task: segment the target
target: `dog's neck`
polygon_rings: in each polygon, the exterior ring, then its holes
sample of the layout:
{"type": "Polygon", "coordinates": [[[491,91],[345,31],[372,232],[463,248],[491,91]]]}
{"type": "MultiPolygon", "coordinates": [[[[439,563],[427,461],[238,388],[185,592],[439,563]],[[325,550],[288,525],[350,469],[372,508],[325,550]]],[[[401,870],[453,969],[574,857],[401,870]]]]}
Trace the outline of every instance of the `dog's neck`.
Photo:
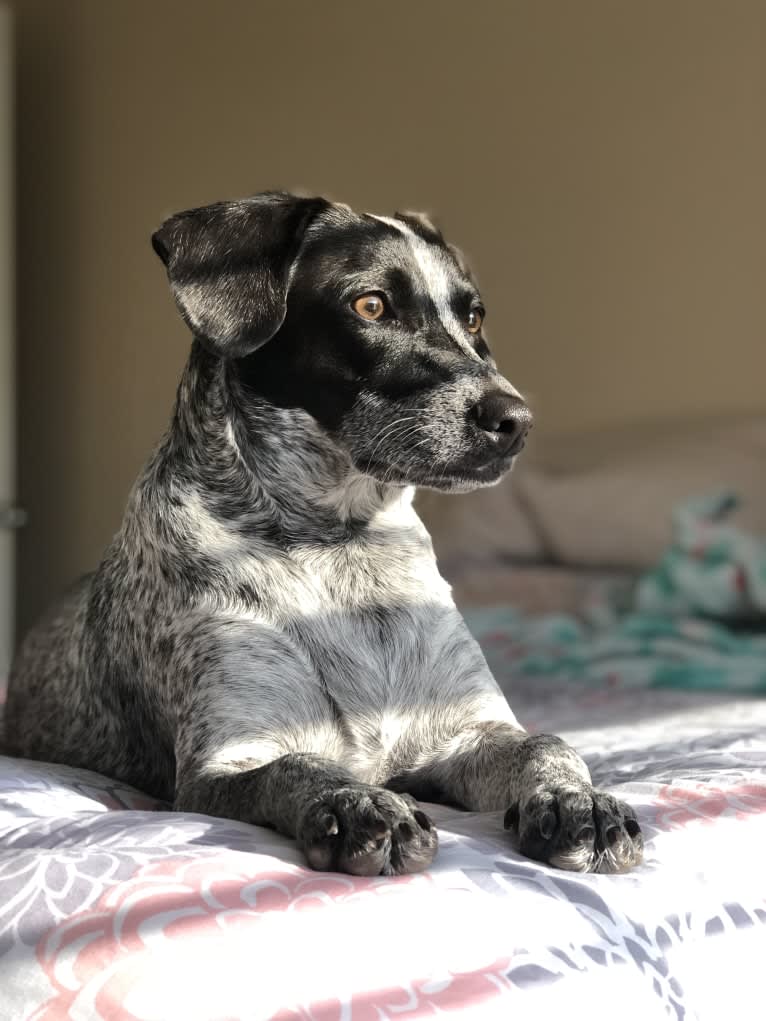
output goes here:
{"type": "Polygon", "coordinates": [[[278,407],[246,389],[228,364],[208,353],[196,340],[179,386],[171,428],[161,454],[167,467],[193,463],[195,486],[202,486],[201,496],[215,508],[216,513],[244,524],[253,517],[289,532],[311,526],[317,531],[341,532],[396,518],[409,510],[414,492],[413,488],[383,484],[357,471],[347,455],[304,410],[278,407]]]}

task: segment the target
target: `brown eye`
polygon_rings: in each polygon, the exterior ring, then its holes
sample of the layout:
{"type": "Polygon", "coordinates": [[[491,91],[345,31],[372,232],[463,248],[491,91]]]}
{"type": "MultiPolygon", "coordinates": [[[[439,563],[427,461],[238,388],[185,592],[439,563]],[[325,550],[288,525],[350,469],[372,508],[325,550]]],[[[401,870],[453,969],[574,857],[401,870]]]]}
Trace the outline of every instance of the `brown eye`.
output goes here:
{"type": "Polygon", "coordinates": [[[469,313],[467,319],[467,326],[469,333],[476,334],[480,331],[483,321],[483,312],[478,309],[472,309],[469,313]]]}
{"type": "Polygon", "coordinates": [[[364,319],[371,321],[379,319],[383,314],[385,310],[385,305],[383,300],[378,294],[372,293],[368,293],[354,300],[352,307],[356,313],[364,319]]]}

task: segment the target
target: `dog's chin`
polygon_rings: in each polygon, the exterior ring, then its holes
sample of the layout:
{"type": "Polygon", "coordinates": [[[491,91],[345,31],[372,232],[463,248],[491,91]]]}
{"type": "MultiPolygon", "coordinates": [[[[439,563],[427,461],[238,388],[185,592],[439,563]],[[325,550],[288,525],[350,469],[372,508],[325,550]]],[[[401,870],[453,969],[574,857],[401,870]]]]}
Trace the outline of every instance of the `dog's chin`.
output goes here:
{"type": "Polygon", "coordinates": [[[375,471],[374,476],[380,481],[385,481],[396,485],[413,486],[448,493],[466,493],[477,489],[496,485],[512,470],[515,459],[514,455],[509,457],[497,458],[483,464],[469,464],[462,462],[435,468],[431,465],[425,466],[420,470],[415,467],[409,467],[406,472],[394,466],[390,466],[379,474],[375,471]]]}
{"type": "Polygon", "coordinates": [[[506,459],[501,465],[494,464],[468,470],[464,469],[458,470],[434,477],[426,477],[421,480],[412,480],[411,484],[420,488],[424,488],[451,493],[466,493],[481,488],[491,487],[498,484],[506,474],[512,470],[514,458],[506,459]]]}

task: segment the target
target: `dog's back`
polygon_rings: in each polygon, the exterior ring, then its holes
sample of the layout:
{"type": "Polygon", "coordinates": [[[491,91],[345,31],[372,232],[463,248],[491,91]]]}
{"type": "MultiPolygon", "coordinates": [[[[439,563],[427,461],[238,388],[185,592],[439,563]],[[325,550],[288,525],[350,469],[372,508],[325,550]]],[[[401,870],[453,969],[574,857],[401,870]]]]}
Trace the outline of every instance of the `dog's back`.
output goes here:
{"type": "Polygon", "coordinates": [[[91,576],[86,576],[52,607],[27,634],[16,656],[10,673],[8,696],[3,716],[4,724],[3,747],[9,754],[55,761],[68,761],[69,747],[65,748],[60,736],[80,727],[81,710],[82,674],[79,653],[86,612],[91,576]]]}
{"type": "MultiPolygon", "coordinates": [[[[11,669],[7,702],[3,716],[3,752],[13,755],[92,769],[172,800],[174,781],[173,748],[158,727],[160,717],[149,706],[145,687],[121,674],[119,635],[109,629],[102,636],[115,653],[100,661],[93,656],[94,635],[88,619],[99,578],[99,571],[82,579],[27,633],[11,669]]],[[[130,613],[128,605],[118,611],[130,613]]]]}

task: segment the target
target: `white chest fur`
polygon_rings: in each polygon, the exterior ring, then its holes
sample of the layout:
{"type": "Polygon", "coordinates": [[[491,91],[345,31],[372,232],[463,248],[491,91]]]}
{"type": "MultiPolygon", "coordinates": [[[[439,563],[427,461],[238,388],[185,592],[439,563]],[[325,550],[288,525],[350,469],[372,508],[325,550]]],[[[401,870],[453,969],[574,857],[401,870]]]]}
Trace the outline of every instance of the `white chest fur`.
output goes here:
{"type": "Polygon", "coordinates": [[[292,542],[287,549],[243,538],[240,533],[197,513],[196,530],[230,579],[230,592],[246,586],[258,594],[258,606],[216,597],[216,605],[204,607],[229,623],[230,645],[225,664],[227,690],[236,695],[239,719],[226,698],[219,718],[228,740],[217,757],[219,764],[295,750],[310,750],[344,762],[362,778],[378,781],[396,763],[411,760],[464,726],[467,718],[494,719],[510,713],[474,641],[470,638],[451,598],[449,586],[439,574],[428,535],[408,502],[341,542],[292,542]]]}

